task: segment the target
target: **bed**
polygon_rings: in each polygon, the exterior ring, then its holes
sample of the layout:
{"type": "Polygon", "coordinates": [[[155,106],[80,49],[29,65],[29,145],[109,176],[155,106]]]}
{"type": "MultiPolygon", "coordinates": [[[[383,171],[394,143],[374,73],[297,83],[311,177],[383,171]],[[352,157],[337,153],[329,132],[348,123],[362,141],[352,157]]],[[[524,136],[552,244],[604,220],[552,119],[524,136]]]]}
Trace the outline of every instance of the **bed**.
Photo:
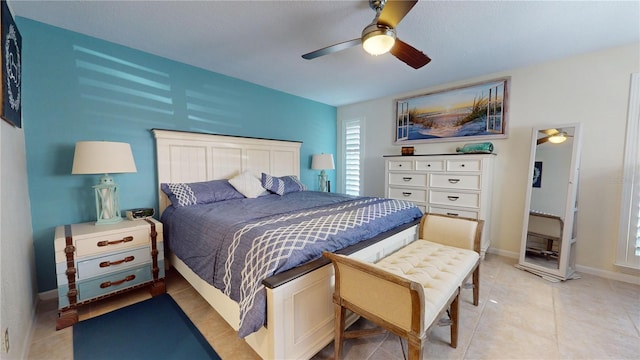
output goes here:
{"type": "MultiPolygon", "coordinates": [[[[301,259],[299,264],[283,262],[274,265],[278,270],[256,275],[260,280],[257,286],[241,286],[241,290],[229,290],[202,273],[203,267],[214,273],[227,272],[227,278],[240,271],[223,262],[240,257],[226,248],[213,250],[220,255],[214,265],[194,262],[195,255],[187,255],[185,248],[194,247],[195,241],[179,230],[181,222],[173,222],[181,212],[186,220],[200,217],[188,207],[171,206],[171,201],[161,189],[159,193],[160,212],[168,232],[169,262],[247,342],[261,357],[270,359],[309,358],[333,340],[334,314],[332,303],[333,283],[333,268],[326,259],[311,254],[309,259],[301,259]],[[245,288],[250,288],[251,307],[237,293],[246,293],[245,288]],[[256,327],[254,314],[265,314],[256,327]],[[263,303],[264,307],[251,312],[256,303],[263,303]],[[180,248],[181,240],[186,244],[180,248]]],[[[247,232],[247,238],[255,240],[260,236],[250,233],[254,228],[300,218],[300,222],[290,226],[295,229],[303,223],[321,222],[305,217],[319,212],[323,219],[342,217],[331,211],[352,211],[348,214],[374,214],[373,208],[382,213],[400,214],[394,225],[386,224],[375,232],[359,231],[359,239],[334,241],[330,250],[368,261],[374,261],[415,240],[417,223],[421,213],[403,201],[376,198],[344,199],[339,194],[323,194],[326,203],[315,204],[317,192],[296,191],[282,196],[275,188],[276,194],[268,192],[255,199],[236,198],[197,207],[208,209],[202,213],[227,215],[228,224],[202,226],[201,234],[226,234],[228,238],[214,241],[231,244],[230,248],[242,247],[233,235],[247,232]],[[305,214],[295,216],[270,213],[268,201],[279,201],[277,208],[283,208],[288,215],[299,205],[284,205],[285,200],[296,198],[298,203],[314,204],[310,209],[297,209],[305,214]],[[233,213],[234,208],[243,206],[266,211],[259,220],[243,219],[243,211],[233,213]]],[[[300,142],[204,134],[153,129],[156,140],[158,185],[205,182],[213,180],[237,179],[239,174],[268,174],[278,180],[300,175],[300,142]]],[[[197,222],[182,227],[189,230],[198,227],[197,222]]],[[[301,237],[298,230],[289,232],[297,239],[301,237]]],[[[267,227],[265,234],[276,230],[267,227]]],[[[210,224],[208,219],[199,224],[210,224]]],[[[267,250],[255,250],[262,253],[267,250]]]]}

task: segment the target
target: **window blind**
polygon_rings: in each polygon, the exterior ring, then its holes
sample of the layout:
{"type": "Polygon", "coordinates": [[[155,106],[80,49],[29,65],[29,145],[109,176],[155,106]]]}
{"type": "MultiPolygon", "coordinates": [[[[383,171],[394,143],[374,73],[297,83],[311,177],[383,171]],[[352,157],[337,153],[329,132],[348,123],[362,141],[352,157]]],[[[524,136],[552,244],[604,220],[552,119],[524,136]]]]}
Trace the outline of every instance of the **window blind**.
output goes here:
{"type": "Polygon", "coordinates": [[[360,195],[361,171],[360,161],[361,147],[361,129],[360,120],[350,120],[345,122],[344,131],[344,145],[345,167],[345,193],[351,195],[360,195]]]}

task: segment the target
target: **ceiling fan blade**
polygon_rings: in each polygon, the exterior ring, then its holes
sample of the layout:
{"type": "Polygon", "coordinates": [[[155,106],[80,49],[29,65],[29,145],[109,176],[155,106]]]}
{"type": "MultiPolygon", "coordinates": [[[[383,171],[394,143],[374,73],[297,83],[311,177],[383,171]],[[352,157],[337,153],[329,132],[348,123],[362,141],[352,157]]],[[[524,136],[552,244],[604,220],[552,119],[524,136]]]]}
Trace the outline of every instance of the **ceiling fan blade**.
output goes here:
{"type": "Polygon", "coordinates": [[[537,139],[537,145],[538,145],[548,142],[549,140],[550,135],[542,138],[537,139]]]}
{"type": "Polygon", "coordinates": [[[329,46],[309,53],[302,55],[302,58],[309,60],[322,56],[344,50],[348,48],[356,46],[361,44],[361,39],[357,38],[329,46]]]}
{"type": "Polygon", "coordinates": [[[397,58],[413,68],[418,69],[429,63],[431,60],[427,55],[404,42],[397,38],[393,47],[390,52],[392,54],[397,58]]]}
{"type": "Polygon", "coordinates": [[[417,2],[417,0],[410,1],[402,0],[387,0],[387,1],[382,10],[378,19],[377,23],[383,25],[393,28],[395,28],[397,25],[407,14],[414,6],[417,2]]]}

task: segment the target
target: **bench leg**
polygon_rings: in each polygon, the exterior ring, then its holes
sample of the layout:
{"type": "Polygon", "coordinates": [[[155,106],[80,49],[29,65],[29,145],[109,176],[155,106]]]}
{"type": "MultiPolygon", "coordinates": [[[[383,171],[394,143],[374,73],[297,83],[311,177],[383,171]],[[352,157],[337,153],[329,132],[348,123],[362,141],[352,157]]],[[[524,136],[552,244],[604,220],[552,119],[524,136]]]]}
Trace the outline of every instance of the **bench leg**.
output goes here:
{"type": "Polygon", "coordinates": [[[424,347],[424,341],[414,335],[410,334],[407,339],[408,347],[408,360],[422,360],[422,356],[424,347]]]}
{"type": "Polygon", "coordinates": [[[473,304],[474,306],[478,306],[479,302],[479,298],[480,278],[480,265],[478,265],[474,271],[473,274],[473,281],[472,279],[473,285],[473,304]]]}
{"type": "Polygon", "coordinates": [[[460,291],[458,289],[458,293],[454,299],[450,306],[450,315],[452,322],[450,332],[451,330],[451,347],[456,348],[458,340],[458,333],[459,311],[459,295],[460,291]]]}
{"type": "Polygon", "coordinates": [[[340,304],[335,304],[335,323],[334,327],[335,331],[334,340],[334,348],[335,354],[333,359],[338,360],[342,357],[341,356],[345,327],[345,318],[346,310],[340,304]]]}

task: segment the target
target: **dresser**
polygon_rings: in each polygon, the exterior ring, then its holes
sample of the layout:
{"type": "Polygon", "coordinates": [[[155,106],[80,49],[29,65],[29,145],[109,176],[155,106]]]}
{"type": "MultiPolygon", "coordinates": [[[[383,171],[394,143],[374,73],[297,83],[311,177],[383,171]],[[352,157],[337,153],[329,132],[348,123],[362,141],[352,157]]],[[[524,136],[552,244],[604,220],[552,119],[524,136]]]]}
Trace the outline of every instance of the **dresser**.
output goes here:
{"type": "Polygon", "coordinates": [[[415,203],[425,212],[480,219],[485,221],[482,235],[481,254],[483,258],[490,245],[491,198],[493,167],[495,154],[453,154],[445,155],[385,156],[385,196],[389,198],[409,200],[415,203]]]}
{"type": "Polygon", "coordinates": [[[120,223],[105,225],[97,225],[93,222],[58,226],[55,231],[54,242],[59,305],[59,314],[56,325],[58,330],[78,322],[77,308],[82,305],[127,291],[149,285],[151,295],[155,296],[165,292],[164,273],[164,253],[162,224],[153,218],[135,220],[124,220],[120,223]]]}

